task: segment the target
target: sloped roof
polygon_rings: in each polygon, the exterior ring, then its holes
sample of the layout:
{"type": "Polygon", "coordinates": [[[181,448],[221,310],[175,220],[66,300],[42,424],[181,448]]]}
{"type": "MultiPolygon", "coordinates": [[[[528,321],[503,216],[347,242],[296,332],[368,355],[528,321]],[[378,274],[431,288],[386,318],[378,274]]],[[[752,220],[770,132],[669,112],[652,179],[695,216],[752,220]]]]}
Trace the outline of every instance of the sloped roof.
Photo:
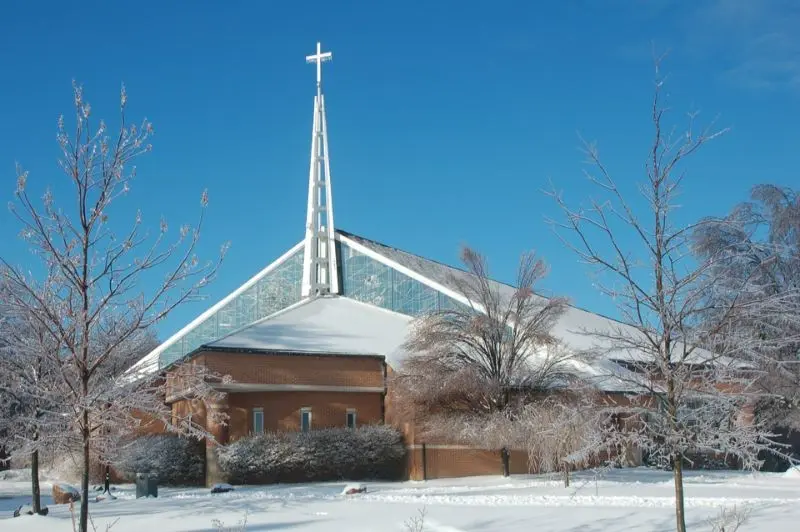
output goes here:
{"type": "MultiPolygon", "coordinates": [[[[611,342],[603,339],[602,335],[619,335],[623,334],[627,337],[641,336],[643,334],[635,328],[616,320],[569,304],[564,312],[554,325],[551,333],[573,351],[596,355],[599,360],[621,360],[631,362],[642,361],[646,357],[641,353],[630,350],[612,349],[611,342]]],[[[459,282],[468,281],[472,273],[429,259],[350,233],[336,229],[337,233],[395,264],[417,273],[435,285],[446,288],[456,298],[460,297],[459,282]]],[[[516,291],[516,287],[496,281],[491,281],[494,287],[502,297],[510,299],[516,291]]],[[[696,348],[688,362],[701,363],[715,357],[709,351],[696,348]]]]}
{"type": "Polygon", "coordinates": [[[293,255],[303,248],[303,241],[300,241],[236,289],[203,312],[179,330],[173,334],[129,369],[127,373],[134,378],[145,376],[163,369],[160,359],[161,354],[170,347],[196,328],[202,325],[204,321],[222,309],[240,295],[249,289],[271,272],[280,266],[293,255]]]}
{"type": "Polygon", "coordinates": [[[227,336],[202,346],[215,349],[245,350],[299,354],[361,355],[384,356],[390,365],[397,365],[405,354],[401,346],[405,340],[411,317],[340,296],[328,296],[304,300],[227,336]]]}
{"type": "MultiPolygon", "coordinates": [[[[384,356],[389,364],[396,367],[406,354],[402,348],[413,317],[398,313],[342,296],[330,296],[304,300],[217,340],[203,345],[208,348],[252,351],[384,356]]],[[[576,374],[606,391],[641,391],[640,376],[617,364],[613,360],[637,361],[642,359],[642,353],[610,349],[609,342],[592,333],[610,333],[641,334],[634,328],[610,318],[569,305],[551,331],[570,351],[593,354],[593,359],[574,360],[576,374]]],[[[336,229],[337,239],[368,253],[375,259],[409,275],[456,300],[467,302],[459,290],[459,281],[468,281],[471,273],[347,232],[336,229]]],[[[159,370],[158,355],[174,338],[190,329],[202,318],[261,277],[289,254],[299,249],[300,243],[237,290],[207,311],[135,365],[131,372],[140,375],[159,370]]],[[[501,297],[512,297],[516,289],[510,285],[492,281],[501,297]]],[[[710,353],[699,350],[694,356],[699,360],[708,360],[710,353]]]]}

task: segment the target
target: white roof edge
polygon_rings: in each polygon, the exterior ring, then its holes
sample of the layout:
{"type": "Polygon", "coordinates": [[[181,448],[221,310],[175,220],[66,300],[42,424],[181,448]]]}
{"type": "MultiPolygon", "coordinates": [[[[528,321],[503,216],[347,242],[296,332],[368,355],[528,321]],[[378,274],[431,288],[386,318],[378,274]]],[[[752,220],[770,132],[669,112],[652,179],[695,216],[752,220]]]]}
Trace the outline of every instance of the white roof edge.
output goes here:
{"type": "Polygon", "coordinates": [[[472,306],[482,312],[486,312],[480,304],[472,302],[467,298],[461,294],[432,280],[417,272],[400,264],[357,242],[340,233],[336,233],[336,238],[345,243],[359,252],[412,278],[468,306],[472,306]]]}
{"type": "Polygon", "coordinates": [[[131,367],[127,372],[133,372],[140,366],[148,364],[165,350],[174,344],[177,340],[200,324],[213,314],[239,295],[251,287],[262,278],[284,262],[303,247],[305,241],[300,241],[286,252],[239,287],[195,318],[191,322],[175,333],[131,367]]]}

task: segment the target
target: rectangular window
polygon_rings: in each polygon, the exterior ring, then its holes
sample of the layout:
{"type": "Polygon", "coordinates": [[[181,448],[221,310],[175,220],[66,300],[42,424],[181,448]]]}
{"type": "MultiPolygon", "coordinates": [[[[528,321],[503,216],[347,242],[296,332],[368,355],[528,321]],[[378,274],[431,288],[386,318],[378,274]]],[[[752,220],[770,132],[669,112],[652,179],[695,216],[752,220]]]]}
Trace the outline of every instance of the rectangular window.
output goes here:
{"type": "Polygon", "coordinates": [[[356,428],[356,409],[348,409],[346,415],[346,424],[347,428],[352,429],[356,428]]]}
{"type": "Polygon", "coordinates": [[[311,430],[312,418],[311,408],[302,408],[301,411],[300,427],[302,432],[308,432],[311,430]]]}
{"type": "Polygon", "coordinates": [[[264,415],[263,408],[253,408],[253,434],[264,434],[264,415]]]}

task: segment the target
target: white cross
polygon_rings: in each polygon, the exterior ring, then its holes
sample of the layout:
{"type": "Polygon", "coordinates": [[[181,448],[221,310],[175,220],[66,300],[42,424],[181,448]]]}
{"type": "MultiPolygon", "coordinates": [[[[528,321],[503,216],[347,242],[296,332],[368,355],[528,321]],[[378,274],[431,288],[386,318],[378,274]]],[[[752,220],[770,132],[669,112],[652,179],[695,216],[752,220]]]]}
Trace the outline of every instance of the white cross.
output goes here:
{"type": "Polygon", "coordinates": [[[316,54],[306,56],[307,63],[316,63],[317,69],[317,84],[320,85],[321,83],[321,63],[328,60],[332,60],[332,52],[321,53],[321,43],[317,41],[317,49],[316,54]]]}

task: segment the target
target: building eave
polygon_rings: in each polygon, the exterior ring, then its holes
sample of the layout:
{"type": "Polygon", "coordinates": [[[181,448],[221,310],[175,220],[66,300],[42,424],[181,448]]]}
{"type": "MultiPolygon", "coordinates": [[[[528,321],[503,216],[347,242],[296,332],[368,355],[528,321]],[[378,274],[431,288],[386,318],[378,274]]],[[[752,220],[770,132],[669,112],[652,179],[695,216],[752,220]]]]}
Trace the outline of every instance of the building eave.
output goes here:
{"type": "Polygon", "coordinates": [[[284,356],[308,356],[331,357],[349,357],[372,358],[384,361],[386,356],[374,353],[332,352],[293,350],[267,349],[218,346],[207,346],[205,345],[198,348],[191,356],[195,356],[203,352],[222,353],[246,354],[284,356]]]}

